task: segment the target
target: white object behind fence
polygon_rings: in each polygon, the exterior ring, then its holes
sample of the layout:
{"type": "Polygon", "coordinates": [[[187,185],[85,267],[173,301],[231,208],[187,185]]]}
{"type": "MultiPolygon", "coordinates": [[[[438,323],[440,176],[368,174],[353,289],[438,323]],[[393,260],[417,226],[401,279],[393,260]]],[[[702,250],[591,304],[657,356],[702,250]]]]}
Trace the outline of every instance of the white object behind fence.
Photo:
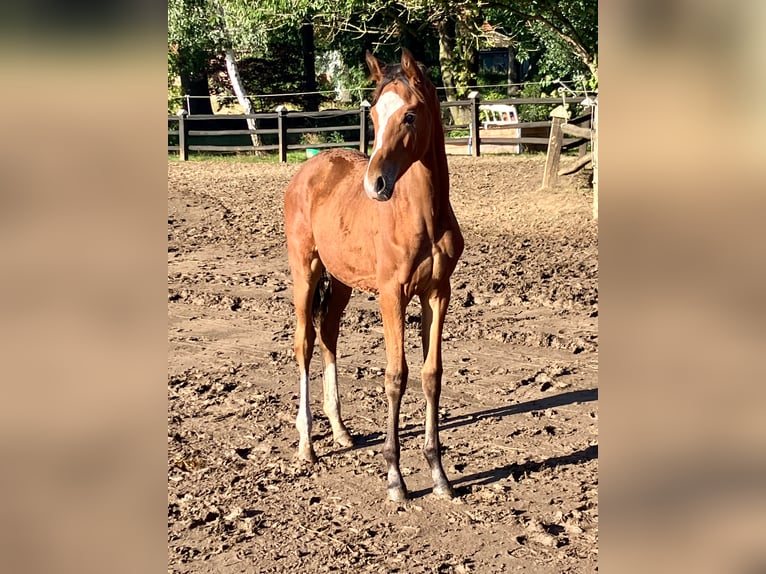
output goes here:
{"type": "Polygon", "coordinates": [[[494,104],[481,104],[479,107],[483,118],[482,123],[482,127],[486,128],[489,126],[501,126],[519,123],[516,107],[514,105],[494,104]]]}
{"type": "MultiPolygon", "coordinates": [[[[520,129],[509,127],[519,123],[516,105],[498,104],[481,104],[479,108],[482,121],[480,137],[497,137],[516,138],[520,137],[520,129]]],[[[482,153],[520,153],[520,145],[494,146],[488,142],[482,145],[482,153]]]]}

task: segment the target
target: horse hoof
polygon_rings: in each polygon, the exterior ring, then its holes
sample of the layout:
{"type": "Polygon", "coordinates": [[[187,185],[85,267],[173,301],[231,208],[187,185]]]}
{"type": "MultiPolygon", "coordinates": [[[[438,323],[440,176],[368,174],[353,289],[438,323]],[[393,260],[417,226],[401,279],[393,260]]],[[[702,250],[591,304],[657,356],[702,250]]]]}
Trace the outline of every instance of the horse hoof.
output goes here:
{"type": "Polygon", "coordinates": [[[391,502],[399,503],[407,500],[407,490],[403,487],[394,487],[388,489],[388,497],[391,502]]]}
{"type": "Polygon", "coordinates": [[[307,449],[299,450],[297,453],[297,458],[302,461],[310,463],[316,463],[318,459],[312,447],[307,449]]]}
{"type": "Polygon", "coordinates": [[[440,498],[451,499],[455,496],[454,492],[452,488],[449,484],[443,485],[435,486],[433,490],[434,495],[440,498]]]}
{"type": "Polygon", "coordinates": [[[353,439],[347,431],[340,434],[333,440],[338,444],[343,447],[352,447],[354,443],[353,439]]]}

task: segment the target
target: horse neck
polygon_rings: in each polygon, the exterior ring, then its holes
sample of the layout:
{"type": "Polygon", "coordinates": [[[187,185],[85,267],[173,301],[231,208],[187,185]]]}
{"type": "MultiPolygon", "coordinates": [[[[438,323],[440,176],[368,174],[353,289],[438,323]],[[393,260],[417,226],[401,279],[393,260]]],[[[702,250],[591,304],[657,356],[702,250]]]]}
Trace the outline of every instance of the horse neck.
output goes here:
{"type": "MultiPolygon", "coordinates": [[[[434,113],[433,124],[429,147],[420,159],[411,166],[406,175],[410,177],[416,187],[422,187],[421,191],[426,195],[422,198],[431,203],[435,216],[439,218],[441,210],[449,208],[449,177],[447,159],[445,149],[445,142],[440,113],[434,113]]],[[[438,100],[435,104],[437,111],[439,108],[438,100]]]]}

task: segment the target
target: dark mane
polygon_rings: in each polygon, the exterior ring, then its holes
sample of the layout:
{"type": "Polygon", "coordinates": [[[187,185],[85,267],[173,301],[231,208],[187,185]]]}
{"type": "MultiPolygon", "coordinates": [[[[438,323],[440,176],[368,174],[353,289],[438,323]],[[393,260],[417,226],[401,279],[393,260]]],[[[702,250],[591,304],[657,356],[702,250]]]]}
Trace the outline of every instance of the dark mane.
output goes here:
{"type": "MultiPolygon", "coordinates": [[[[391,83],[397,81],[404,85],[410,92],[414,93],[420,102],[425,102],[425,95],[422,91],[411,84],[402,69],[401,64],[394,64],[390,65],[386,65],[383,71],[383,77],[379,82],[373,95],[373,105],[376,103],[378,98],[385,87],[391,83]]],[[[427,72],[426,68],[421,62],[417,63],[425,78],[427,72]]]]}

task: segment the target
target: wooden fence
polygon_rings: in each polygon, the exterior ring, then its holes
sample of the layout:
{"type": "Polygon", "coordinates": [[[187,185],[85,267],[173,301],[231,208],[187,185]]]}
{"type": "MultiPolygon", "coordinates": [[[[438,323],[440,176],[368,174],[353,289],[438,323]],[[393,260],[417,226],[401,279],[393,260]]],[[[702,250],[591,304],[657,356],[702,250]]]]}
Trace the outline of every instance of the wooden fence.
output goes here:
{"type": "MultiPolygon", "coordinates": [[[[169,152],[177,152],[181,160],[187,160],[191,152],[238,152],[277,151],[281,162],[287,162],[287,151],[341,147],[353,147],[367,153],[373,130],[369,115],[370,104],[363,102],[359,109],[312,112],[289,111],[282,105],[275,112],[246,115],[188,115],[168,116],[169,152]],[[331,133],[336,133],[336,140],[310,144],[305,141],[307,134],[331,133]],[[352,135],[339,137],[341,132],[352,135]],[[171,145],[171,138],[177,142],[171,145]]],[[[443,122],[448,147],[476,157],[480,157],[482,145],[513,146],[507,149],[546,150],[552,121],[521,122],[507,127],[519,130],[520,137],[487,137],[488,130],[481,130],[480,101],[478,96],[471,99],[441,103],[443,122]],[[464,108],[463,115],[470,120],[464,124],[452,123],[450,108],[464,108]],[[454,138],[455,132],[462,134],[454,138]]],[[[553,108],[562,101],[552,98],[510,98],[501,100],[491,100],[491,104],[528,105],[543,105],[553,108]]],[[[561,145],[562,152],[577,148],[583,156],[589,141],[586,137],[563,137],[561,145]]],[[[567,104],[577,104],[583,101],[583,97],[567,98],[567,104]]],[[[581,123],[590,116],[582,116],[569,122],[581,123]]]]}
{"type": "Polygon", "coordinates": [[[188,115],[168,116],[169,127],[175,122],[175,129],[168,129],[168,137],[177,137],[177,145],[168,145],[168,152],[178,152],[181,160],[187,160],[190,152],[237,152],[278,151],[281,162],[287,162],[287,150],[302,150],[315,148],[342,147],[354,146],[366,153],[369,140],[369,105],[363,105],[359,110],[331,110],[319,112],[290,112],[281,105],[275,112],[243,115],[188,115]],[[328,132],[355,132],[351,139],[345,138],[338,142],[300,143],[300,137],[306,134],[318,134],[328,132]],[[346,120],[345,122],[326,125],[328,120],[346,120]],[[240,142],[232,143],[231,138],[239,136],[240,142]],[[221,143],[210,144],[211,140],[225,140],[221,143]],[[248,127],[248,122],[256,124],[255,129],[248,127]],[[350,124],[349,119],[356,120],[350,124]]]}

